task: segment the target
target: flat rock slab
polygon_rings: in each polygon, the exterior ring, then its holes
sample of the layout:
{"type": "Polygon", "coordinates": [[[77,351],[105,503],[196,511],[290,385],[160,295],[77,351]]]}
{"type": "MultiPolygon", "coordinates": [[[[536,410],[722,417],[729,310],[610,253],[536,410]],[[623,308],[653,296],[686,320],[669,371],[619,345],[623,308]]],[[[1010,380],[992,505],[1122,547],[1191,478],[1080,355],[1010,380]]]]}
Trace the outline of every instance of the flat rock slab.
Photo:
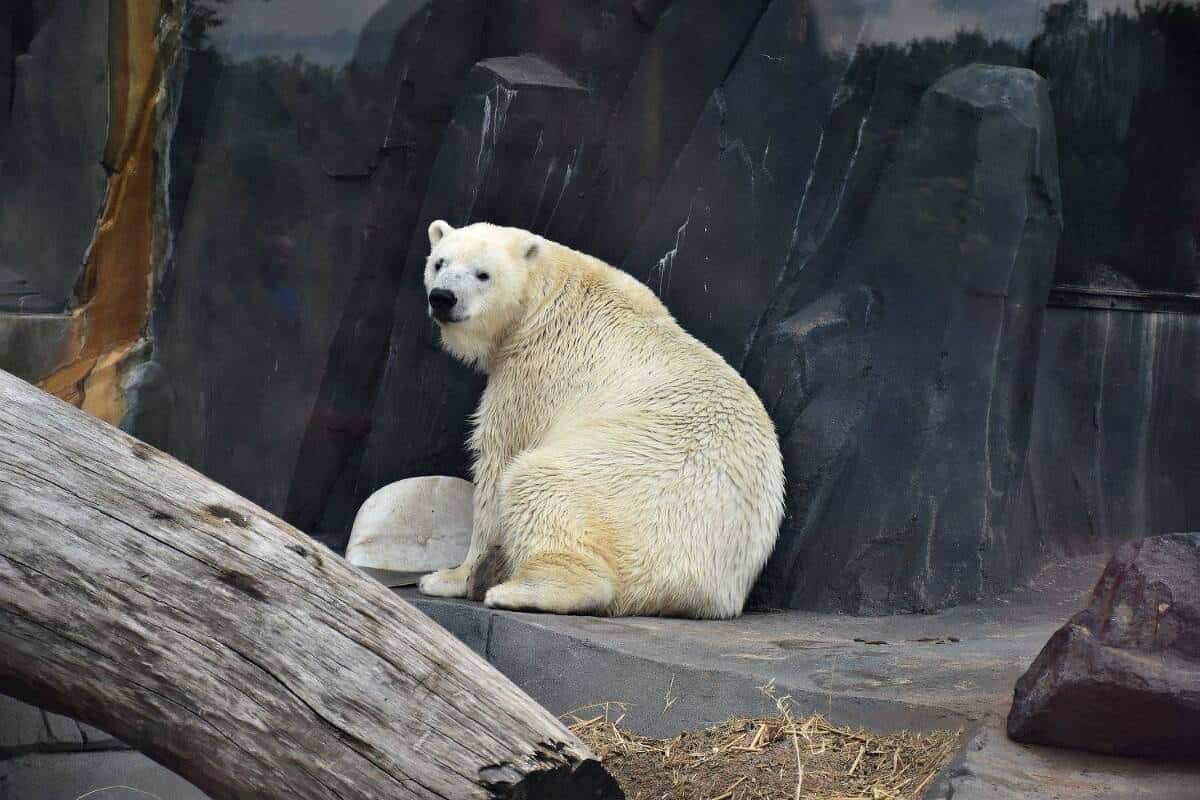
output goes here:
{"type": "Polygon", "coordinates": [[[1196,734],[1200,728],[1200,534],[1174,534],[1125,543],[1117,550],[1094,589],[1089,604],[1051,637],[1028,671],[1018,680],[1008,723],[1008,734],[1017,741],[1064,746],[1111,754],[1186,757],[1200,755],[1196,734]]]}
{"type": "Polygon", "coordinates": [[[927,794],[926,800],[1111,800],[1195,800],[1200,794],[1200,764],[1123,758],[1019,744],[1006,738],[1001,720],[995,719],[982,728],[970,739],[957,760],[927,794]]]}
{"type": "Polygon", "coordinates": [[[1031,587],[987,603],[959,607],[939,614],[854,617],[808,612],[754,613],[732,621],[575,617],[494,611],[475,603],[424,597],[409,589],[401,594],[486,658],[549,710],[558,714],[589,703],[624,702],[625,723],[643,735],[671,736],[683,729],[722,722],[732,716],[774,713],[774,705],[758,688],[774,682],[777,695],[791,695],[800,713],[821,712],[840,722],[883,730],[969,727],[1005,712],[1014,680],[1056,626],[1075,612],[1104,561],[1100,556],[1061,562],[1041,573],[1031,587]]]}

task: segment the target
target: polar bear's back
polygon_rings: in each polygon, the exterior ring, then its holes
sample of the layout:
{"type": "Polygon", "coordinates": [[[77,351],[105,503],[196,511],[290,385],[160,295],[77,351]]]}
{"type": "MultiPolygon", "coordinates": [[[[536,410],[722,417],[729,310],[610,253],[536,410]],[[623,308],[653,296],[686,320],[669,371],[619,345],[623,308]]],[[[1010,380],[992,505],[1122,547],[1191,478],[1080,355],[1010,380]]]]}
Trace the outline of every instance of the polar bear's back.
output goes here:
{"type": "Polygon", "coordinates": [[[588,330],[579,345],[585,352],[574,354],[578,368],[587,369],[586,361],[599,370],[607,370],[612,404],[642,407],[648,403],[666,417],[678,415],[715,426],[744,425],[751,429],[764,429],[774,439],[773,425],[757,396],[740,375],[724,359],[681,327],[653,291],[629,274],[586,256],[591,285],[585,285],[578,303],[583,308],[596,307],[592,318],[578,321],[579,329],[588,330]]]}
{"type": "Polygon", "coordinates": [[[614,540],[612,557],[623,577],[613,613],[675,613],[702,616],[730,616],[739,613],[746,594],[772,549],[782,515],[783,471],[775,430],[757,395],[727,362],[680,327],[653,292],[627,274],[588,257],[561,267],[578,270],[558,309],[562,324],[547,331],[542,343],[552,358],[539,367],[551,374],[572,374],[572,388],[559,387],[564,397],[548,426],[542,443],[567,464],[579,491],[591,496],[614,540]]]}

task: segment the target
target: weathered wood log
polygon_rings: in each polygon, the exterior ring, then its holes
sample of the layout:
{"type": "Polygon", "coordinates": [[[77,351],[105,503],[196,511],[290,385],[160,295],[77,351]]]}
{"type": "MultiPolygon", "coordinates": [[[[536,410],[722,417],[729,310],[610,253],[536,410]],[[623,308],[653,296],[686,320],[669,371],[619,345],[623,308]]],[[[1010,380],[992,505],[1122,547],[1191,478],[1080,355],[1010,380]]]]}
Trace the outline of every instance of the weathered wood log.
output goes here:
{"type": "Polygon", "coordinates": [[[0,690],[103,728],[183,776],[215,798],[620,798],[616,784],[585,747],[560,722],[431,620],[300,532],[179,462],[0,371],[0,690]]]}

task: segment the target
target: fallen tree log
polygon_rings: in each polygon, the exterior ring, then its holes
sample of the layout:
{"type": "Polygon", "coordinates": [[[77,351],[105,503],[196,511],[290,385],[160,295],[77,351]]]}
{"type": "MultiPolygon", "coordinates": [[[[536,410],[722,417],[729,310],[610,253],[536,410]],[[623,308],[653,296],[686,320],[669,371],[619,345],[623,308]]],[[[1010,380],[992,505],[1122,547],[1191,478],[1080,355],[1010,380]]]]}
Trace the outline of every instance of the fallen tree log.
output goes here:
{"type": "Polygon", "coordinates": [[[184,777],[215,798],[620,798],[620,790],[583,744],[549,713],[435,623],[305,535],[168,456],[0,371],[0,690],[103,728],[184,777]]]}

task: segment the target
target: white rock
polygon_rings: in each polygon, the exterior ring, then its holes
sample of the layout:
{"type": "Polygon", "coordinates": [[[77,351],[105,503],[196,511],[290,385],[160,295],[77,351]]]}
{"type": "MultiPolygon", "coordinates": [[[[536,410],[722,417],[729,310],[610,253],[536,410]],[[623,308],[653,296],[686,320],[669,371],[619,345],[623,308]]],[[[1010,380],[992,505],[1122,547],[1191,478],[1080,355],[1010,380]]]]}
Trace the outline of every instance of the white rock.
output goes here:
{"type": "Polygon", "coordinates": [[[355,519],[346,553],[346,560],[392,585],[412,584],[420,574],[459,565],[466,556],[472,528],[472,483],[459,478],[440,476],[427,476],[402,480],[385,486],[374,493],[364,502],[355,519]]]}

